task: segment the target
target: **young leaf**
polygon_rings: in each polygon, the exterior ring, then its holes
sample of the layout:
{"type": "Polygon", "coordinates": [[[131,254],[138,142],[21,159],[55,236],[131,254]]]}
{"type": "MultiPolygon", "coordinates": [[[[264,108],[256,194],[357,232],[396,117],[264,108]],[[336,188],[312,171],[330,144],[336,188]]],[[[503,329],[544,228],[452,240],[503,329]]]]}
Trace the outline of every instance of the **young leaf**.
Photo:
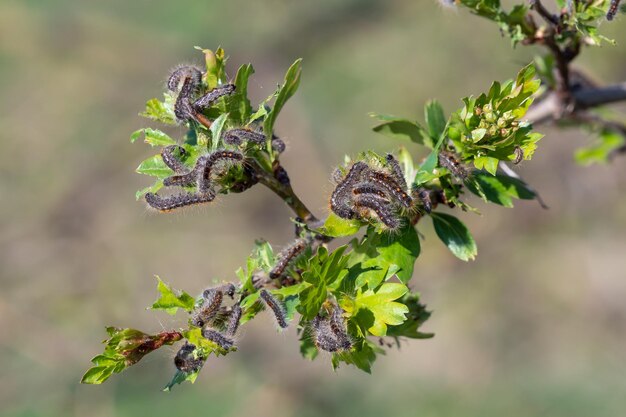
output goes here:
{"type": "Polygon", "coordinates": [[[343,362],[347,364],[353,365],[365,372],[371,375],[371,367],[376,358],[376,353],[384,353],[384,351],[365,339],[355,344],[354,348],[352,350],[333,354],[331,362],[333,367],[335,370],[339,367],[339,363],[343,362]]]}
{"type": "Polygon", "coordinates": [[[464,261],[473,260],[477,254],[477,248],[474,240],[466,226],[459,220],[455,217],[447,214],[437,212],[433,212],[431,215],[436,233],[439,237],[455,256],[464,261]]]}
{"type": "Polygon", "coordinates": [[[432,145],[423,127],[416,123],[407,119],[393,117],[374,113],[370,113],[370,116],[384,122],[372,128],[374,131],[393,139],[404,140],[408,140],[415,143],[421,144],[425,144],[425,139],[431,147],[432,145]]]}
{"type": "Polygon", "coordinates": [[[263,130],[268,139],[268,147],[273,134],[274,125],[278,115],[289,98],[295,93],[299,86],[301,74],[301,67],[302,59],[297,59],[291,66],[286,73],[283,84],[279,90],[273,107],[264,121],[263,130]]]}
{"type": "Polygon", "coordinates": [[[163,161],[161,155],[155,155],[145,160],[137,167],[136,172],[142,174],[151,176],[156,177],[159,179],[163,179],[173,174],[173,172],[163,161]]]}
{"type": "Polygon", "coordinates": [[[401,325],[406,319],[406,314],[410,311],[406,305],[394,301],[407,293],[408,289],[404,284],[394,283],[385,283],[375,292],[371,289],[364,292],[359,291],[354,301],[354,305],[352,315],[361,309],[370,311],[374,317],[374,323],[368,330],[372,335],[382,337],[386,335],[387,329],[387,325],[401,325]]]}
{"type": "Polygon", "coordinates": [[[354,234],[359,231],[363,224],[361,221],[355,219],[349,220],[341,218],[333,213],[331,213],[327,218],[324,224],[320,229],[319,232],[324,235],[332,237],[336,237],[349,236],[354,234]]]}
{"type": "Polygon", "coordinates": [[[223,113],[216,119],[215,119],[210,128],[211,134],[211,150],[213,151],[217,149],[218,147],[222,132],[229,115],[228,113],[223,113]]]}
{"type": "Polygon", "coordinates": [[[425,306],[419,303],[420,296],[419,293],[406,293],[399,301],[408,307],[407,320],[402,324],[395,326],[388,326],[387,332],[387,336],[396,337],[405,337],[417,339],[421,339],[430,338],[434,336],[432,333],[423,333],[419,331],[420,326],[430,317],[431,313],[426,310],[425,306]]]}
{"type": "Polygon", "coordinates": [[[157,129],[147,128],[143,129],[140,129],[134,132],[131,136],[131,143],[133,143],[143,132],[144,136],[144,142],[149,144],[154,147],[156,146],[161,147],[172,145],[176,144],[176,141],[163,132],[157,129]]]}
{"type": "Polygon", "coordinates": [[[181,308],[189,312],[190,312],[194,309],[195,299],[185,292],[183,291],[179,291],[179,295],[169,286],[162,281],[159,276],[155,276],[158,282],[157,289],[160,293],[159,297],[150,308],[156,310],[165,310],[168,314],[172,315],[176,314],[178,308],[181,308]]]}
{"type": "Polygon", "coordinates": [[[472,177],[473,181],[466,181],[468,189],[485,200],[507,207],[513,207],[513,199],[523,199],[530,200],[536,198],[536,193],[529,188],[524,182],[518,179],[504,175],[491,176],[481,172],[476,172],[472,177]]]}
{"type": "Polygon", "coordinates": [[[252,107],[247,95],[247,90],[249,77],[255,72],[253,66],[250,64],[245,64],[240,67],[237,72],[234,83],[236,87],[235,93],[228,102],[228,112],[231,116],[232,120],[239,124],[244,125],[250,117],[252,112],[252,107]]]}
{"type": "Polygon", "coordinates": [[[439,138],[444,134],[446,127],[446,120],[443,109],[439,102],[435,100],[431,100],[426,103],[425,108],[425,118],[428,128],[428,132],[433,144],[436,143],[439,138]]]}
{"type": "Polygon", "coordinates": [[[146,104],[146,108],[144,112],[139,114],[140,116],[166,124],[171,125],[176,125],[176,120],[172,106],[168,106],[167,99],[171,97],[166,94],[166,102],[162,102],[155,98],[149,100],[146,104]]]}

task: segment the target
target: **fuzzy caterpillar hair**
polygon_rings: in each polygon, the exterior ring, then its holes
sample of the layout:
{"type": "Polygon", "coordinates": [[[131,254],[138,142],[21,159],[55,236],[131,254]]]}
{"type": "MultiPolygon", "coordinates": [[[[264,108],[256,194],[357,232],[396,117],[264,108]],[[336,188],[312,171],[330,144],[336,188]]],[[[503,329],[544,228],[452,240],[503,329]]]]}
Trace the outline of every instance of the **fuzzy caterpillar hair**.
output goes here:
{"type": "Polygon", "coordinates": [[[280,328],[285,329],[288,325],[286,318],[286,312],[284,307],[280,301],[273,295],[268,291],[263,289],[259,292],[259,296],[272,311],[276,319],[277,324],[280,328]]]}
{"type": "Polygon", "coordinates": [[[408,188],[404,174],[397,159],[390,153],[386,155],[386,160],[387,164],[390,168],[394,178],[397,184],[404,190],[408,190],[408,188]]]}
{"type": "Polygon", "coordinates": [[[334,306],[329,318],[329,326],[335,337],[340,349],[345,350],[350,350],[352,347],[352,343],[347,332],[345,320],[343,316],[343,310],[338,306],[334,306]]]}
{"type": "Polygon", "coordinates": [[[169,186],[192,186],[194,183],[198,185],[198,191],[202,193],[207,191],[211,183],[210,178],[213,169],[219,162],[226,161],[242,162],[245,158],[241,152],[221,149],[219,149],[209,154],[200,156],[197,161],[192,171],[181,175],[170,176],[163,181],[164,185],[169,186]]]}
{"type": "Polygon", "coordinates": [[[269,275],[271,279],[277,279],[283,276],[289,265],[293,263],[296,258],[305,251],[310,244],[310,240],[306,238],[298,238],[278,254],[277,261],[269,275]]]}
{"type": "Polygon", "coordinates": [[[204,363],[204,358],[197,358],[193,355],[196,349],[196,346],[186,341],[185,343],[179,350],[175,356],[174,361],[175,366],[180,372],[189,373],[196,372],[200,370],[204,363]]]}

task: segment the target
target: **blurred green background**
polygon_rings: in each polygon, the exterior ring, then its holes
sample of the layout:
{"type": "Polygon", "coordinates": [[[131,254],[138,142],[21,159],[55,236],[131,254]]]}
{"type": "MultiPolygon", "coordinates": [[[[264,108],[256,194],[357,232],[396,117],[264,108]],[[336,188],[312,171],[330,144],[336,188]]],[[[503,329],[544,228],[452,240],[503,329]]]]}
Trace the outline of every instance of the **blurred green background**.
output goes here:
{"type": "MultiPolygon", "coordinates": [[[[411,287],[420,291],[433,314],[424,330],[437,333],[434,339],[407,343],[376,361],[373,377],[346,367],[333,374],[328,356],[311,363],[300,358],[294,329],[278,335],[266,314],[244,329],[239,352],[219,360],[210,359],[195,385],[184,384],[168,394],[158,392],[174,373],[172,347],[150,355],[137,366],[97,387],[77,384],[93,356],[101,351],[105,325],[127,326],[153,332],[179,325],[179,319],[145,310],[156,297],[154,274],[195,295],[215,278],[231,280],[259,236],[281,247],[293,234],[286,206],[262,187],[223,199],[213,206],[166,215],[151,214],[133,193],[152,181],[133,172],[138,163],[153,153],[146,145],[129,143],[129,133],[150,123],[137,116],[147,99],[160,96],[169,69],[180,62],[201,62],[202,57],[192,46],[227,49],[231,77],[241,63],[252,62],[257,72],[250,83],[251,96],[259,100],[272,92],[292,60],[304,57],[302,87],[283,112],[276,127],[289,146],[283,160],[297,191],[317,214],[326,213],[330,171],[344,156],[365,149],[390,150],[399,145],[371,132],[370,111],[420,117],[425,100],[438,97],[448,112],[458,108],[461,97],[486,90],[492,80],[511,78],[537,51],[520,47],[513,51],[494,25],[465,13],[444,11],[432,0],[339,0],[297,1],[1,0],[0,5],[0,197],[0,416],[154,416],[187,415],[224,416],[624,416],[626,405],[626,159],[618,159],[610,166],[579,167],[573,163],[572,151],[593,139],[583,132],[540,128],[546,135],[534,160],[521,165],[520,173],[541,192],[551,210],[542,210],[536,202],[520,202],[514,210],[478,204],[484,216],[463,214],[479,245],[479,260],[467,264],[455,259],[435,237],[428,220],[418,227],[425,239],[411,287]]],[[[592,77],[607,83],[626,79],[626,22],[624,17],[600,29],[618,40],[618,46],[586,49],[579,63],[592,77]]]]}

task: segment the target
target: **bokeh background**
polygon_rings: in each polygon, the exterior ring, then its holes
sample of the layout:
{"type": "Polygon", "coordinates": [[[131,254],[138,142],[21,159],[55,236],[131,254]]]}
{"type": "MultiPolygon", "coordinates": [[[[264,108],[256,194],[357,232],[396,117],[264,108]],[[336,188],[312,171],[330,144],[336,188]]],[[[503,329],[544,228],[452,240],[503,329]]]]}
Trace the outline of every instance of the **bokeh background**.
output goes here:
{"type": "MultiPolygon", "coordinates": [[[[541,193],[551,209],[543,211],[536,202],[520,202],[513,210],[478,203],[483,215],[463,214],[479,245],[479,258],[470,264],[456,260],[438,241],[428,220],[419,226],[425,242],[411,286],[420,291],[433,314],[425,329],[437,333],[434,339],[407,343],[376,361],[373,377],[346,367],[333,374],[328,356],[311,363],[300,358],[294,329],[279,335],[266,315],[245,328],[238,353],[209,361],[195,385],[180,385],[168,394],[159,391],[173,374],[174,347],[149,355],[140,364],[96,387],[77,384],[91,357],[101,351],[105,325],[127,326],[154,332],[179,325],[181,319],[144,310],[156,297],[154,273],[174,285],[195,295],[215,279],[235,279],[233,271],[243,263],[256,238],[264,237],[279,248],[291,238],[290,212],[275,196],[258,186],[242,195],[228,196],[213,206],[167,215],[155,215],[134,199],[134,192],[152,182],[132,170],[152,152],[146,144],[129,144],[129,133],[151,123],[137,116],[147,99],[160,96],[169,69],[178,63],[203,60],[193,46],[227,49],[231,77],[241,63],[252,62],[257,72],[250,83],[251,96],[260,100],[272,92],[293,59],[304,57],[302,86],[278,119],[278,132],[290,145],[283,161],[300,196],[320,215],[325,214],[332,168],[347,154],[370,148],[385,152],[399,145],[371,132],[370,111],[420,118],[425,100],[438,97],[448,112],[459,107],[461,97],[486,90],[492,80],[509,78],[537,52],[530,47],[513,50],[494,25],[468,14],[444,11],[432,0],[215,1],[85,0],[3,0],[0,4],[0,406],[1,416],[287,416],[624,416],[626,408],[626,158],[607,166],[578,167],[571,152],[593,139],[584,132],[540,128],[546,135],[535,158],[518,169],[541,193]]],[[[598,81],[609,83],[626,79],[626,17],[600,29],[618,40],[618,46],[586,49],[579,64],[598,81]]],[[[169,134],[182,135],[181,129],[168,129],[169,134]]],[[[419,159],[420,149],[410,148],[419,159]]]]}

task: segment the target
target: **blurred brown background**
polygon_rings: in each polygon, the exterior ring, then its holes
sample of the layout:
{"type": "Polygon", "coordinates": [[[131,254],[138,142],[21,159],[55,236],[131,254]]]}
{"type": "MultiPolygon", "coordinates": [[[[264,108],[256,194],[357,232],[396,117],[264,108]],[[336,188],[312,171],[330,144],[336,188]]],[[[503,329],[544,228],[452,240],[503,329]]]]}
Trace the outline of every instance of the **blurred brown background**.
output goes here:
{"type": "MultiPolygon", "coordinates": [[[[376,361],[373,377],[346,367],[333,374],[327,356],[310,363],[300,358],[294,329],[278,336],[266,315],[245,328],[239,352],[219,360],[211,359],[194,385],[186,384],[167,394],[158,392],[173,374],[174,347],[150,355],[135,367],[97,387],[77,384],[91,357],[101,351],[105,325],[128,326],[150,331],[178,326],[176,319],[144,310],[156,297],[153,273],[194,295],[214,279],[235,279],[233,271],[243,263],[256,238],[263,237],[280,247],[292,236],[288,209],[273,195],[260,187],[223,199],[214,206],[171,215],[151,215],[133,193],[152,181],[133,172],[138,163],[153,153],[146,144],[129,144],[129,133],[150,123],[136,115],[149,97],[160,97],[167,71],[179,62],[202,62],[193,45],[227,49],[231,77],[239,64],[252,61],[257,71],[250,84],[251,96],[261,100],[273,90],[295,58],[304,57],[302,87],[280,116],[277,129],[290,145],[283,161],[306,203],[322,216],[330,189],[329,174],[345,153],[354,154],[363,149],[390,150],[398,145],[372,133],[368,111],[420,117],[425,100],[438,97],[448,112],[459,107],[461,97],[486,90],[492,80],[511,78],[535,51],[520,47],[513,51],[494,25],[466,13],[444,12],[433,1],[389,0],[248,1],[4,0],[0,4],[0,231],[0,416],[159,416],[182,415],[231,416],[624,416],[626,406],[626,158],[617,159],[611,166],[576,167],[571,151],[592,140],[585,132],[542,129],[547,134],[535,158],[519,170],[539,190],[552,209],[543,211],[536,202],[520,202],[514,210],[477,203],[484,215],[463,214],[479,244],[479,260],[467,264],[457,260],[437,241],[429,221],[419,225],[425,239],[412,284],[434,312],[425,329],[437,333],[435,339],[410,342],[376,361]]],[[[602,31],[618,40],[618,46],[585,50],[580,64],[596,78],[608,83],[626,79],[626,17],[603,26],[602,31]]]]}

